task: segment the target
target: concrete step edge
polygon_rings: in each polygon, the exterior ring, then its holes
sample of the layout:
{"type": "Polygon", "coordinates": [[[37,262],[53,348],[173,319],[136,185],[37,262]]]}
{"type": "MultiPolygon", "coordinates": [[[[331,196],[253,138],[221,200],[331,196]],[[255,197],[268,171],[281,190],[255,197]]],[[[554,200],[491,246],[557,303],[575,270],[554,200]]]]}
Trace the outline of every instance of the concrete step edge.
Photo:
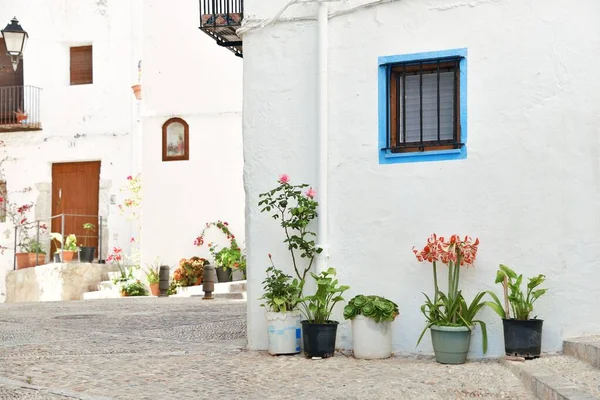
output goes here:
{"type": "Polygon", "coordinates": [[[568,400],[599,400],[599,399],[583,390],[564,377],[551,371],[537,367],[535,369],[529,366],[525,362],[501,360],[501,363],[511,371],[515,376],[521,380],[526,389],[533,393],[539,399],[568,400]]]}
{"type": "Polygon", "coordinates": [[[577,339],[565,340],[563,343],[563,350],[564,354],[578,359],[589,364],[596,368],[600,368],[600,341],[591,340],[583,338],[581,339],[577,339]]]}

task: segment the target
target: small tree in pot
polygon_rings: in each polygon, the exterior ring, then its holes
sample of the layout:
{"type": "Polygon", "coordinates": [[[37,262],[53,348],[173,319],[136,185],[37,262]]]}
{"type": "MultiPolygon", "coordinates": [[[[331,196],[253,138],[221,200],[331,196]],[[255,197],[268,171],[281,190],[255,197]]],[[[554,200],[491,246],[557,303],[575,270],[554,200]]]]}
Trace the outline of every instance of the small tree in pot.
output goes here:
{"type": "Polygon", "coordinates": [[[295,354],[300,352],[301,313],[297,310],[297,306],[300,300],[302,291],[302,282],[285,274],[280,270],[276,269],[269,254],[271,265],[267,270],[267,278],[263,281],[264,293],[260,300],[266,300],[261,306],[267,309],[266,317],[268,325],[268,352],[273,355],[284,354],[295,354]]]}
{"type": "Polygon", "coordinates": [[[358,295],[352,299],[344,309],[344,318],[352,320],[353,346],[354,357],[362,359],[379,359],[391,357],[392,352],[392,330],[391,324],[399,314],[398,305],[391,301],[379,296],[370,296],[358,295]]]}
{"type": "Polygon", "coordinates": [[[520,288],[523,281],[523,275],[518,275],[507,266],[500,264],[495,283],[502,283],[505,303],[504,308],[495,293],[487,291],[494,301],[485,303],[490,307],[502,318],[505,344],[505,351],[507,355],[524,357],[529,359],[539,357],[541,353],[543,321],[536,318],[530,319],[530,315],[533,310],[533,305],[537,299],[546,293],[547,289],[536,289],[545,281],[545,276],[541,274],[528,280],[526,296],[520,288]],[[513,315],[511,319],[511,310],[513,315]]]}
{"type": "Polygon", "coordinates": [[[88,238],[95,230],[95,225],[91,223],[86,223],[82,225],[86,233],[84,239],[85,246],[79,246],[79,256],[80,262],[85,262],[90,263],[94,260],[95,252],[96,248],[87,246],[88,242],[88,238]]]}
{"type": "Polygon", "coordinates": [[[333,321],[329,319],[336,304],[344,300],[341,294],[350,288],[345,285],[338,285],[338,281],[336,278],[336,269],[330,268],[318,275],[311,272],[311,275],[316,282],[317,289],[314,295],[304,297],[301,301],[301,309],[306,319],[301,321],[302,325],[304,352],[307,357],[321,357],[326,358],[334,355],[338,321],[333,321]]]}

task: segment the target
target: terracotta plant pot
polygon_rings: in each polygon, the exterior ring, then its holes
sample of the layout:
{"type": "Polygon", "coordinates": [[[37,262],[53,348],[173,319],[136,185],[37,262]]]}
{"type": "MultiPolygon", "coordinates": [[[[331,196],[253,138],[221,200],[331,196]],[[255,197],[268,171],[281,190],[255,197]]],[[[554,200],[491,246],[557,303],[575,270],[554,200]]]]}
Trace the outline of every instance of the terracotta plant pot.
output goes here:
{"type": "Polygon", "coordinates": [[[159,283],[152,283],[154,284],[150,284],[150,288],[152,296],[159,296],[160,292],[159,287],[159,283]]]}
{"type": "Polygon", "coordinates": [[[132,86],[133,91],[135,96],[137,100],[141,100],[142,98],[142,94],[141,92],[142,88],[140,84],[137,84],[132,86]]]}
{"type": "Polygon", "coordinates": [[[43,265],[45,264],[45,260],[46,256],[47,255],[39,253],[39,255],[35,253],[28,253],[29,255],[29,263],[30,267],[38,266],[43,265]]]}
{"type": "Polygon", "coordinates": [[[62,258],[64,263],[70,262],[72,261],[76,253],[76,251],[63,251],[62,254],[62,258]]]}
{"type": "Polygon", "coordinates": [[[31,267],[30,266],[29,257],[29,253],[17,253],[16,256],[17,265],[17,269],[22,269],[31,267]]]}
{"type": "Polygon", "coordinates": [[[121,296],[124,297],[128,297],[128,295],[126,291],[124,290],[121,291],[121,296]]]}

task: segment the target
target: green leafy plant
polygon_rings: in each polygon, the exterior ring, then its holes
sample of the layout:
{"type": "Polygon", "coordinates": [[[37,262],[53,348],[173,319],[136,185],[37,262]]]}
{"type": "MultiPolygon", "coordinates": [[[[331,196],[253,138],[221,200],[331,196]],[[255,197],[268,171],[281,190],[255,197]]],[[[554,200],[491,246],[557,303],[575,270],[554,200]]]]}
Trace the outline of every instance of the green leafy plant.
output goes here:
{"type": "Polygon", "coordinates": [[[95,225],[91,223],[85,223],[83,224],[83,228],[86,232],[86,233],[85,237],[84,235],[85,247],[87,247],[88,239],[89,235],[94,232],[95,232],[95,225]]]}
{"type": "Polygon", "coordinates": [[[475,324],[480,325],[482,332],[482,342],[483,352],[487,353],[487,327],[483,321],[475,319],[476,315],[486,303],[482,301],[485,292],[478,293],[470,304],[468,304],[459,288],[460,269],[464,266],[473,265],[478,250],[479,240],[472,241],[470,237],[466,236],[463,241],[458,235],[453,235],[447,240],[434,234],[428,240],[424,248],[420,250],[413,247],[414,254],[420,262],[431,262],[433,266],[434,290],[433,300],[423,292],[426,299],[425,303],[421,306],[421,311],[425,317],[427,322],[418,340],[417,345],[419,344],[427,330],[433,326],[463,326],[472,329],[475,324]],[[448,265],[448,287],[447,294],[438,289],[437,262],[448,265]]]}
{"type": "Polygon", "coordinates": [[[132,281],[128,281],[121,286],[121,292],[126,296],[148,296],[148,292],[145,286],[141,282],[140,280],[136,280],[132,281]]]}
{"type": "Polygon", "coordinates": [[[63,249],[63,250],[68,251],[77,251],[77,239],[75,234],[71,234],[67,236],[63,249]]]}
{"type": "Polygon", "coordinates": [[[28,251],[29,253],[46,254],[41,243],[40,242],[36,240],[32,240],[29,244],[28,247],[28,251]]]}
{"type": "Polygon", "coordinates": [[[275,268],[270,253],[269,258],[272,266],[267,269],[267,277],[263,282],[264,295],[258,300],[266,300],[261,306],[266,308],[272,312],[286,312],[293,311],[297,306],[301,298],[302,288],[302,282],[297,279],[292,279],[292,277],[275,268]]]}
{"type": "Polygon", "coordinates": [[[208,243],[209,250],[215,262],[215,268],[222,268],[225,272],[228,268],[235,269],[239,269],[243,274],[245,280],[246,276],[246,258],[236,240],[235,236],[229,227],[228,222],[219,221],[207,223],[206,226],[199,236],[195,239],[194,244],[199,247],[203,245],[206,231],[212,227],[216,228],[224,234],[229,242],[230,245],[219,250],[219,246],[213,243],[208,243]]]}
{"type": "Polygon", "coordinates": [[[284,242],[288,245],[296,275],[303,282],[312,265],[315,255],[322,252],[322,249],[317,247],[313,238],[317,235],[308,228],[311,221],[317,217],[318,202],[314,200],[316,192],[306,184],[291,185],[289,175],[283,174],[278,179],[279,186],[265,193],[259,194],[260,200],[258,204],[261,208],[261,212],[273,212],[272,218],[280,221],[280,225],[284,230],[285,238],[284,242]],[[299,266],[299,258],[308,260],[303,270],[299,266]],[[303,193],[304,188],[309,189],[303,193]]]}
{"type": "Polygon", "coordinates": [[[188,259],[180,259],[179,266],[175,271],[173,277],[178,286],[190,286],[199,285],[203,279],[204,266],[208,264],[208,260],[198,257],[192,257],[188,259]]]}
{"type": "Polygon", "coordinates": [[[496,284],[501,283],[503,288],[505,303],[503,307],[499,299],[494,292],[490,291],[486,292],[493,298],[494,302],[486,302],[486,304],[496,312],[502,319],[510,319],[511,311],[514,319],[519,320],[529,320],[530,314],[533,310],[533,305],[537,299],[547,292],[547,289],[537,289],[545,280],[545,275],[542,274],[528,279],[527,290],[526,296],[521,289],[523,280],[523,275],[518,275],[511,269],[505,265],[500,264],[495,281],[496,284]],[[507,292],[510,288],[510,294],[507,292]]]}
{"type": "Polygon", "coordinates": [[[373,295],[369,296],[359,295],[353,298],[344,309],[344,318],[352,320],[358,315],[362,315],[370,318],[378,323],[382,322],[393,321],[399,314],[398,305],[395,303],[383,297],[373,295]]]}
{"type": "Polygon", "coordinates": [[[344,301],[342,294],[351,287],[344,285],[338,285],[338,281],[336,278],[336,271],[333,267],[317,275],[311,272],[310,274],[316,282],[317,289],[314,295],[306,296],[301,299],[299,304],[301,305],[300,309],[308,321],[315,324],[323,324],[328,323],[331,314],[335,305],[339,302],[344,301]]]}
{"type": "Polygon", "coordinates": [[[154,284],[159,283],[160,279],[160,262],[158,258],[157,258],[154,263],[148,265],[144,270],[147,279],[149,284],[154,284]]]}

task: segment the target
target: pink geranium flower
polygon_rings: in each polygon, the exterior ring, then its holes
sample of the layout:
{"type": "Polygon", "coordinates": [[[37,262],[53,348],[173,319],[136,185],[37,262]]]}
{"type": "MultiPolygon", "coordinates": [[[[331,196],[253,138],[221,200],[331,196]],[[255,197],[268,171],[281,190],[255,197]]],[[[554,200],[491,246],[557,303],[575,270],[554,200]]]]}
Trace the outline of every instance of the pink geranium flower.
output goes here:
{"type": "Polygon", "coordinates": [[[290,180],[289,176],[286,174],[281,174],[279,178],[279,183],[284,184],[288,183],[290,180]]]}
{"type": "Polygon", "coordinates": [[[316,192],[311,186],[308,191],[305,193],[308,198],[314,199],[315,195],[316,197],[316,192]]]}

